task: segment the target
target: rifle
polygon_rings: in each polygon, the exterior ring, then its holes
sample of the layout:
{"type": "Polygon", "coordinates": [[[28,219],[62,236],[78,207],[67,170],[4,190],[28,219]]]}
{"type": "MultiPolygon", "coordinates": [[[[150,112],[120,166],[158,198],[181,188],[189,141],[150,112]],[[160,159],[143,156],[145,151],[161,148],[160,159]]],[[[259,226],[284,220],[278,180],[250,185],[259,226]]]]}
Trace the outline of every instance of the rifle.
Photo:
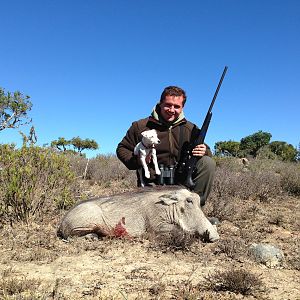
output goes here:
{"type": "Polygon", "coordinates": [[[177,172],[180,178],[185,178],[184,185],[189,188],[192,189],[195,185],[192,179],[192,175],[195,169],[196,162],[201,158],[192,155],[192,151],[198,144],[203,144],[211,120],[212,114],[212,109],[222,83],[228,68],[229,67],[225,66],[221,77],[213,98],[201,128],[197,133],[198,137],[187,145],[181,152],[181,157],[178,164],[177,172]]]}

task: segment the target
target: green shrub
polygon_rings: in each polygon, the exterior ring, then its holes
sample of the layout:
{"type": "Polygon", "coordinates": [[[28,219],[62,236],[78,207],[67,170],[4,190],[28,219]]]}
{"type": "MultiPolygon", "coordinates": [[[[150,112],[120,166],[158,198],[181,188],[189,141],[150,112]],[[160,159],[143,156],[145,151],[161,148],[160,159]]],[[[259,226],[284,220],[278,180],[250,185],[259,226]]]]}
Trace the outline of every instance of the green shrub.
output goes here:
{"type": "Polygon", "coordinates": [[[74,175],[69,166],[69,162],[66,156],[56,153],[49,149],[32,146],[24,146],[18,150],[12,145],[0,145],[0,215],[2,220],[11,221],[23,221],[27,222],[30,219],[34,219],[41,217],[57,208],[65,208],[73,204],[74,175]]]}

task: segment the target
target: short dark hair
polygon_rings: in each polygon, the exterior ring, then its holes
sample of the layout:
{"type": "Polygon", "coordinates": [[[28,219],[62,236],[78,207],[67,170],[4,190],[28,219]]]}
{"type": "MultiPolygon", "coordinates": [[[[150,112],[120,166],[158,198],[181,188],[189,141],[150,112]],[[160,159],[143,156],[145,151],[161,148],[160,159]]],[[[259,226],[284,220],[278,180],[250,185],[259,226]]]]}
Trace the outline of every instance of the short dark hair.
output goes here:
{"type": "Polygon", "coordinates": [[[163,91],[160,98],[160,103],[162,103],[165,99],[166,96],[183,96],[183,107],[186,101],[186,94],[184,90],[179,87],[175,86],[167,86],[163,91]]]}

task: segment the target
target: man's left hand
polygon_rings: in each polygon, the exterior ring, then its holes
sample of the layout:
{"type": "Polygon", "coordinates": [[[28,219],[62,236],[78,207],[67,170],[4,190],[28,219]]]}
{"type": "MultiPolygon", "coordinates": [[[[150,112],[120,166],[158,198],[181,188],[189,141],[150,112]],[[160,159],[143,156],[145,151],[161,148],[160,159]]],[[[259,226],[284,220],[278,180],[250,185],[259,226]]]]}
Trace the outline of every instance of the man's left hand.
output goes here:
{"type": "Polygon", "coordinates": [[[206,149],[207,149],[205,144],[201,144],[197,145],[192,151],[192,154],[195,156],[199,156],[201,157],[205,155],[206,151],[206,149]]]}

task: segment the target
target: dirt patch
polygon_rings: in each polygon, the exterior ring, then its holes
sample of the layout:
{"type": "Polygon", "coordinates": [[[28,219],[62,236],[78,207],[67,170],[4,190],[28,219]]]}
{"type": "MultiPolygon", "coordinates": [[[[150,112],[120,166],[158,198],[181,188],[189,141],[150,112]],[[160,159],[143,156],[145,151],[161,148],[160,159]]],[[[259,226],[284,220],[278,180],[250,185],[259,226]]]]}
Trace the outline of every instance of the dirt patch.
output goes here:
{"type": "MultiPolygon", "coordinates": [[[[299,248],[299,198],[284,198],[268,202],[236,201],[235,207],[240,208],[230,218],[224,219],[218,227],[221,239],[215,243],[204,243],[196,240],[182,250],[164,247],[152,237],[131,240],[117,239],[90,240],[83,238],[75,238],[67,242],[56,237],[56,228],[60,216],[43,224],[5,226],[1,228],[0,245],[0,267],[1,275],[0,298],[7,299],[50,299],[276,299],[300,299],[299,276],[300,269],[299,248]],[[208,288],[206,278],[210,275],[230,269],[245,270],[261,279],[262,285],[257,285],[246,295],[228,290],[215,291],[212,287],[208,288]],[[285,260],[281,266],[271,269],[255,262],[248,252],[251,243],[267,243],[277,246],[284,252],[285,260]]],[[[209,215],[209,204],[205,210],[209,215]]]]}

